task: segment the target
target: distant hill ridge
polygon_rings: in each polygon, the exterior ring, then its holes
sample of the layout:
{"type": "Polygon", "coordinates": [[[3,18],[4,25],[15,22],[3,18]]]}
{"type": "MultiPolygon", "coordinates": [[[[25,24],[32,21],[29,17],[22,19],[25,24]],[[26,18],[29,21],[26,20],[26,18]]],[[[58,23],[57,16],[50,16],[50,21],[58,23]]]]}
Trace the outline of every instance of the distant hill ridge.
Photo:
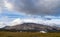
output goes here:
{"type": "Polygon", "coordinates": [[[2,29],[11,30],[33,30],[36,31],[34,30],[39,31],[60,31],[60,27],[50,26],[45,25],[41,24],[33,23],[25,23],[21,24],[13,26],[7,26],[2,29]]]}

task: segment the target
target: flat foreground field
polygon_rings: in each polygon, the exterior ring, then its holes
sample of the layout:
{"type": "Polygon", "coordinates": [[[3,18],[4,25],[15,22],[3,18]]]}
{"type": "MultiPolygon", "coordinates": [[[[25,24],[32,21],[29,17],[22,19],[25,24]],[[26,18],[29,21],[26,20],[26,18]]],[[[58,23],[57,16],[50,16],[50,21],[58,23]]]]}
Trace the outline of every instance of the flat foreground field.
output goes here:
{"type": "Polygon", "coordinates": [[[0,32],[0,37],[60,37],[60,33],[46,33],[34,32],[0,32]]]}

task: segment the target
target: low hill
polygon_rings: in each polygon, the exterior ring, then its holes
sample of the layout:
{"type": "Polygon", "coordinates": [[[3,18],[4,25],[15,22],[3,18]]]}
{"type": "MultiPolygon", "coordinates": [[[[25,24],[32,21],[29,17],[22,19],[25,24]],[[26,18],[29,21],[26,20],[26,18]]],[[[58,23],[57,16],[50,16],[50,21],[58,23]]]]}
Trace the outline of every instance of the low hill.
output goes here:
{"type": "Polygon", "coordinates": [[[52,31],[53,32],[60,31],[60,27],[50,26],[45,25],[41,24],[33,23],[25,23],[21,24],[13,26],[7,26],[1,29],[9,30],[12,31],[12,30],[16,31],[14,30],[18,31],[22,30],[29,31],[48,31],[46,32],[50,31],[48,32],[52,31]]]}

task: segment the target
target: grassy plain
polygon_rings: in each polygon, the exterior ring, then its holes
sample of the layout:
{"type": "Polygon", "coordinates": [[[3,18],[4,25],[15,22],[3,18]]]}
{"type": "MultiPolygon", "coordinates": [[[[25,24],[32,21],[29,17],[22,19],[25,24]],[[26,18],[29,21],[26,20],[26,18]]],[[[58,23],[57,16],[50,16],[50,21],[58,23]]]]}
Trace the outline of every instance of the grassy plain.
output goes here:
{"type": "Polygon", "coordinates": [[[60,37],[60,33],[46,33],[34,32],[9,32],[1,31],[0,33],[0,37],[60,37]]]}

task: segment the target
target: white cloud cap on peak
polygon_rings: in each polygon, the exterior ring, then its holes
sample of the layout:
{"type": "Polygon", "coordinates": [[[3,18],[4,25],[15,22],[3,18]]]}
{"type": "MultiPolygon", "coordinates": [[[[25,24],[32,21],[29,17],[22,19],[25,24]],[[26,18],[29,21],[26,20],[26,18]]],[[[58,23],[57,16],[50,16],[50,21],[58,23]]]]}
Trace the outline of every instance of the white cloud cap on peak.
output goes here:
{"type": "Polygon", "coordinates": [[[12,21],[10,26],[19,25],[17,24],[22,24],[23,22],[23,20],[19,18],[15,19],[12,21]]]}
{"type": "Polygon", "coordinates": [[[36,23],[46,25],[52,26],[55,25],[60,25],[60,19],[58,19],[46,20],[35,18],[37,19],[33,18],[29,18],[23,19],[25,18],[22,19],[18,18],[14,20],[13,20],[10,25],[11,26],[12,26],[25,23],[36,23]]]}

